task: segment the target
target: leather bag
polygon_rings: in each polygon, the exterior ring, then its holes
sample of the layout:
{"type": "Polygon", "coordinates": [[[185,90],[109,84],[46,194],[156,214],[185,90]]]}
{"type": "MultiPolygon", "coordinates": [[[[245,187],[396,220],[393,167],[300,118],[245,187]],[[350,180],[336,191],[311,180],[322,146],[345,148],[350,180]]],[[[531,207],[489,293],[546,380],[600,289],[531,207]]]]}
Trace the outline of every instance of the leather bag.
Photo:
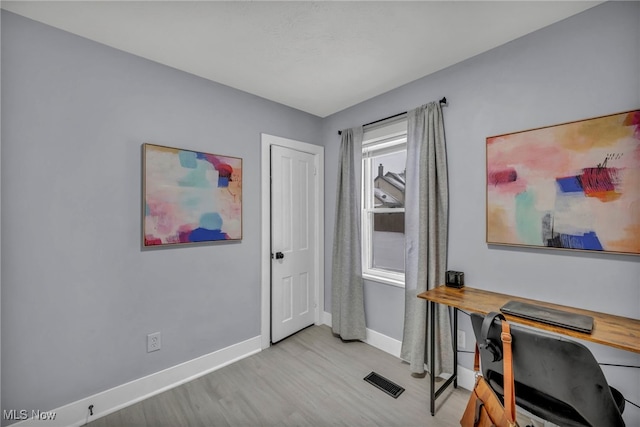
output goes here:
{"type": "Polygon", "coordinates": [[[484,345],[497,351],[496,346],[488,341],[487,335],[488,331],[496,317],[502,318],[502,331],[501,336],[504,379],[504,405],[489,384],[480,373],[479,350],[477,342],[475,347],[474,368],[476,375],[476,382],[464,413],[460,422],[462,427],[517,427],[515,407],[515,395],[512,362],[511,336],[509,324],[501,313],[493,312],[486,316],[482,328],[482,337],[485,341],[484,345]]]}

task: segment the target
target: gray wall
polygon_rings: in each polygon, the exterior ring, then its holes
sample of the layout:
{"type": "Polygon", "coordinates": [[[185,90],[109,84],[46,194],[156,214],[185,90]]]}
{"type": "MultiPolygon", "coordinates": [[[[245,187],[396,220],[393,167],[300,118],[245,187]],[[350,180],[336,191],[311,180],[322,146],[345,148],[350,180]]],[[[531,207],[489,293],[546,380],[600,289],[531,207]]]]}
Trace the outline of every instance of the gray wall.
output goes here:
{"type": "Polygon", "coordinates": [[[321,143],[321,119],[245,93],[146,60],[2,11],[2,390],[2,408],[48,410],[260,335],[260,132],[313,143],[321,143]],[[141,144],[146,142],[242,157],[244,161],[243,242],[145,251],[140,249],[141,181],[141,144]],[[146,354],[146,334],[162,331],[162,351],[146,354]]]}
{"type": "MultiPolygon", "coordinates": [[[[334,220],[336,173],[339,139],[337,130],[373,121],[446,96],[450,103],[444,110],[448,152],[450,188],[450,214],[449,269],[464,271],[469,286],[632,317],[640,319],[640,257],[534,249],[517,249],[505,247],[488,247],[485,241],[485,137],[640,108],[640,2],[609,2],[592,9],[329,117],[323,122],[326,162],[326,256],[329,261],[333,242],[332,225],[334,220]]],[[[367,327],[398,339],[402,339],[403,290],[369,281],[365,286],[367,327]]],[[[609,380],[634,402],[640,401],[640,370],[611,367],[604,370],[609,380]]],[[[590,344],[601,362],[628,362],[640,365],[640,356],[590,344]]],[[[626,417],[628,425],[640,425],[640,410],[627,404],[626,417]]],[[[466,330],[467,350],[472,350],[473,335],[465,315],[460,315],[461,327],[466,330]]],[[[331,312],[330,286],[325,286],[325,311],[331,312]]],[[[471,355],[461,354],[461,364],[472,368],[471,355]]],[[[330,263],[326,263],[326,284],[331,282],[330,263]]]]}

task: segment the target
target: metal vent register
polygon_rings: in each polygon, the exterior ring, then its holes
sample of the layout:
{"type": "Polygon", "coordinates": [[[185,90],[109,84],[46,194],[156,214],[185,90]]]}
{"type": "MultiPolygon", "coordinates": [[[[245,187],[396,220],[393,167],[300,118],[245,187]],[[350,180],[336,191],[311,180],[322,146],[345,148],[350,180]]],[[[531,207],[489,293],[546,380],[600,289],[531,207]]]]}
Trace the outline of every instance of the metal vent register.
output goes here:
{"type": "Polygon", "coordinates": [[[394,383],[378,374],[374,372],[372,372],[364,378],[364,380],[378,388],[393,397],[396,398],[406,390],[404,388],[394,383]]]}

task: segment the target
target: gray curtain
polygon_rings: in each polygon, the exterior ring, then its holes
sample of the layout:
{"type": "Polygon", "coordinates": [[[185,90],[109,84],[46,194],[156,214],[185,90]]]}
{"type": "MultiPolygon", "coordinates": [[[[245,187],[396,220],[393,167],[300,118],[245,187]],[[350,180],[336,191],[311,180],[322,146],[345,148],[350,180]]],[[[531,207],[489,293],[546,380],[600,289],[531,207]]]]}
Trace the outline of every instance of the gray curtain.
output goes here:
{"type": "Polygon", "coordinates": [[[353,129],[343,130],[339,156],[336,211],[332,266],[332,326],[333,332],[345,340],[364,340],[366,335],[363,289],[360,228],[360,192],[359,181],[362,135],[362,126],[353,129]]]}
{"type": "MultiPolygon", "coordinates": [[[[408,112],[406,183],[405,204],[405,315],[401,358],[409,362],[411,372],[415,374],[424,374],[429,348],[427,317],[427,301],[417,298],[418,294],[444,283],[447,260],[448,214],[448,184],[444,126],[440,102],[432,102],[408,112]]],[[[437,376],[444,372],[453,372],[453,355],[449,313],[446,307],[437,306],[436,317],[436,352],[435,363],[436,371],[430,374],[437,376]]]]}

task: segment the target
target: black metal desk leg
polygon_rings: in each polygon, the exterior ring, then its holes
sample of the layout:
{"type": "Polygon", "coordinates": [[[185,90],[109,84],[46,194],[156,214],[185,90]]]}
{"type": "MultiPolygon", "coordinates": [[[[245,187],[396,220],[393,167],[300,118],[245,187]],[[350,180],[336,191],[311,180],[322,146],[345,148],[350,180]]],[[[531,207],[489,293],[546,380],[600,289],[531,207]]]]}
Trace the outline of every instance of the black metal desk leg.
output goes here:
{"type": "Polygon", "coordinates": [[[453,333],[452,337],[453,349],[453,369],[454,383],[453,381],[454,388],[457,388],[457,374],[458,358],[457,327],[457,317],[458,309],[454,306],[453,313],[453,333]]]}
{"type": "Polygon", "coordinates": [[[453,333],[452,340],[454,353],[453,362],[453,371],[452,376],[443,383],[438,390],[435,389],[435,355],[436,335],[435,331],[436,309],[436,303],[432,301],[429,301],[428,309],[429,311],[429,336],[430,349],[429,354],[430,384],[431,388],[430,393],[430,407],[431,415],[435,416],[435,401],[440,394],[451,384],[453,383],[455,388],[457,388],[457,309],[454,309],[453,333]]]}
{"type": "Polygon", "coordinates": [[[430,407],[431,415],[434,416],[435,414],[435,401],[436,397],[435,380],[435,311],[435,303],[430,300],[429,307],[429,322],[430,338],[429,336],[430,344],[430,358],[429,362],[430,370],[429,374],[430,376],[430,407]]]}

